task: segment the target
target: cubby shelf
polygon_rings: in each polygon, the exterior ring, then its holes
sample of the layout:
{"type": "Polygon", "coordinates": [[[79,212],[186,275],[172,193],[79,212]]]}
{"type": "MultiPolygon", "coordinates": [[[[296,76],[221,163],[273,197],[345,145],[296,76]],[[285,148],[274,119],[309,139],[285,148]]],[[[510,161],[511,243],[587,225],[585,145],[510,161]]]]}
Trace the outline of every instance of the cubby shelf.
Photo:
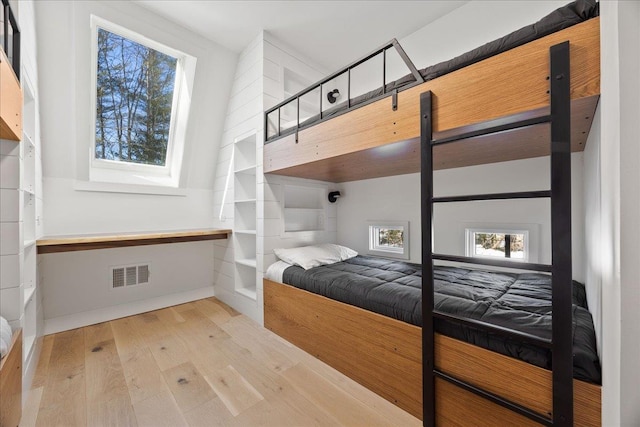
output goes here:
{"type": "Polygon", "coordinates": [[[234,143],[233,165],[234,175],[234,237],[235,277],[235,292],[256,301],[257,266],[256,255],[256,242],[257,238],[256,225],[256,211],[257,199],[256,195],[257,183],[256,179],[257,169],[257,133],[254,131],[237,138],[234,143]]]}

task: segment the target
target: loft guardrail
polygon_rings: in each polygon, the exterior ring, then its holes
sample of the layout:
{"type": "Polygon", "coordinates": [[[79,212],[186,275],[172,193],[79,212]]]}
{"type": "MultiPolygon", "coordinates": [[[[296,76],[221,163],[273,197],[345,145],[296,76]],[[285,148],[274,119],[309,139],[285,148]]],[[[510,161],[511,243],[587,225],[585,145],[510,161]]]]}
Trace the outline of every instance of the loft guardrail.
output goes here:
{"type": "Polygon", "coordinates": [[[375,101],[386,96],[397,93],[397,89],[387,89],[387,50],[394,49],[407,67],[414,79],[413,83],[404,85],[403,90],[425,81],[397,40],[395,38],[349,65],[295,94],[265,112],[264,127],[265,131],[265,144],[278,137],[295,133],[300,129],[323,121],[375,101]],[[373,87],[374,92],[381,89],[381,93],[364,100],[354,103],[352,96],[352,70],[377,56],[382,55],[382,87],[373,87]],[[325,102],[335,103],[337,97],[331,99],[336,92],[335,86],[331,89],[325,87],[328,83],[338,79],[346,75],[347,100],[342,102],[339,107],[326,108],[325,102]],[[301,103],[318,109],[314,114],[301,118],[301,103]],[[310,101],[302,98],[316,91],[315,96],[319,99],[310,101]],[[286,116],[290,117],[293,112],[295,117],[288,120],[284,127],[281,120],[286,116]]]}
{"type": "Polygon", "coordinates": [[[19,26],[8,0],[1,0],[0,17],[0,26],[1,35],[0,40],[1,46],[11,65],[18,80],[20,80],[20,31],[19,26]]]}

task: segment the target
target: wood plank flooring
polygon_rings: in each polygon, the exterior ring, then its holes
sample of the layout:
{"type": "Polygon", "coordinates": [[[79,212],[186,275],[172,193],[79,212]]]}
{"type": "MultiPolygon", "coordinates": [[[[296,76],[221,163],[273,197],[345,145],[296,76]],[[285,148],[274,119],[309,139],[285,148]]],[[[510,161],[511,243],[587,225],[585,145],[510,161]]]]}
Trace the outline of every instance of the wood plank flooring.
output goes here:
{"type": "Polygon", "coordinates": [[[213,297],[185,304],[44,337],[33,385],[28,395],[21,426],[196,426],[420,426],[421,422],[377,395],[250,320],[213,297]]]}

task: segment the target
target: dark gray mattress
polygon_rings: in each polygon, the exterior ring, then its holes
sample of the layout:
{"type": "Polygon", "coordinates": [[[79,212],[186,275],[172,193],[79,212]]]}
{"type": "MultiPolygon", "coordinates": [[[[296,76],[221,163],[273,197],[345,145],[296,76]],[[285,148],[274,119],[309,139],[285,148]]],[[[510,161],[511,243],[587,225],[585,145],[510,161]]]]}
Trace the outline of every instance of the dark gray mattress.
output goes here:
{"type": "MultiPolygon", "coordinates": [[[[452,59],[418,70],[426,81],[431,80],[530,42],[595,17],[599,16],[599,4],[594,0],[576,0],[552,12],[537,22],[515,31],[499,39],[486,44],[452,59]]],[[[399,79],[386,84],[385,93],[389,93],[395,90],[402,90],[411,86],[416,82],[413,75],[409,74],[399,79]]],[[[354,98],[350,101],[352,106],[363,104],[383,94],[382,87],[354,98]]],[[[323,118],[336,115],[347,110],[347,102],[345,101],[323,111],[323,118]]],[[[320,120],[320,114],[301,120],[300,127],[311,125],[320,120]]],[[[295,132],[295,126],[290,128],[281,130],[281,137],[295,132]]],[[[269,140],[277,138],[277,136],[272,136],[269,140]]]]}
{"type": "MultiPolygon", "coordinates": [[[[551,281],[548,275],[532,273],[523,274],[490,272],[452,267],[435,267],[435,308],[440,311],[486,322],[545,338],[551,339],[551,281]]],[[[374,257],[358,256],[347,261],[305,270],[295,265],[284,270],[283,282],[296,287],[418,326],[422,326],[421,301],[422,274],[420,265],[374,257]]],[[[583,285],[574,282],[573,326],[574,378],[599,384],[601,380],[600,365],[596,350],[595,333],[592,318],[588,310],[583,285]]],[[[437,320],[436,330],[444,334],[533,364],[547,369],[551,368],[551,355],[549,350],[473,329],[437,320]]]]}

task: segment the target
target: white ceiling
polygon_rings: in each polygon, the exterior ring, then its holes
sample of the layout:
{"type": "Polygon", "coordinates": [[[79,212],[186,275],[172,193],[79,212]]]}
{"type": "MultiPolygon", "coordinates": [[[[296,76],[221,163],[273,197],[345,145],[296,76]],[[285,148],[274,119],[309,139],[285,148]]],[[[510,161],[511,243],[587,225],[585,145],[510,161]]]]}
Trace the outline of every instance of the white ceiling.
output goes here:
{"type": "Polygon", "coordinates": [[[234,51],[239,52],[264,29],[284,43],[313,60],[330,71],[334,71],[394,38],[400,39],[468,2],[466,1],[306,1],[254,1],[134,0],[139,4],[234,51]]]}

